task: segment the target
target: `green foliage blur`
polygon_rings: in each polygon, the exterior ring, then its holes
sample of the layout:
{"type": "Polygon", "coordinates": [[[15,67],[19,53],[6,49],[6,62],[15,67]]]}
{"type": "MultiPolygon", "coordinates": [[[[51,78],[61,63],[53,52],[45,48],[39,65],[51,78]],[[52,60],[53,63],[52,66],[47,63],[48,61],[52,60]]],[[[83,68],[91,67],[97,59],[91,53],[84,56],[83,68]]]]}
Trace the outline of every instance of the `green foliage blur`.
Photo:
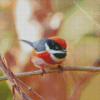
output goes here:
{"type": "MultiPolygon", "coordinates": [[[[0,82],[0,100],[11,100],[12,98],[11,90],[10,89],[5,81],[1,81],[3,82],[0,82]]],[[[3,75],[0,69],[0,76],[4,76],[3,75]]]]}

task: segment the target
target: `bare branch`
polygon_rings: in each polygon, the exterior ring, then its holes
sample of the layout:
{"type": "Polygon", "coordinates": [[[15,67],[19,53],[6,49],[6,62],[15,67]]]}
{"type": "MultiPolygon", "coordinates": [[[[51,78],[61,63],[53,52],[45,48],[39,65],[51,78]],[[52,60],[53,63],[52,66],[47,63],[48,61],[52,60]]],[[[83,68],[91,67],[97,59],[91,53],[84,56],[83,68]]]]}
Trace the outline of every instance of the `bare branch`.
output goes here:
{"type": "MultiPolygon", "coordinates": [[[[63,71],[84,71],[95,72],[99,72],[100,70],[100,66],[98,67],[86,67],[72,66],[67,66],[69,67],[65,67],[64,66],[63,71]]],[[[21,73],[15,74],[16,77],[21,77],[33,75],[40,75],[42,72],[42,70],[36,70],[38,71],[33,71],[21,73]]],[[[57,72],[60,70],[57,68],[54,68],[50,69],[45,69],[46,74],[47,73],[52,73],[57,72]]],[[[0,76],[0,81],[8,80],[7,79],[7,77],[6,76],[2,76],[1,78],[0,76]]]]}
{"type": "Polygon", "coordinates": [[[14,78],[16,82],[15,76],[16,77],[11,71],[8,67],[5,59],[1,57],[1,54],[0,56],[0,68],[1,68],[3,72],[6,76],[12,85],[12,88],[13,100],[15,100],[15,88],[18,92],[19,93],[20,93],[22,97],[22,100],[23,100],[23,97],[27,99],[25,100],[32,100],[32,99],[22,92],[18,83],[16,84],[13,79],[14,78]]]}
{"type": "Polygon", "coordinates": [[[31,91],[36,95],[43,100],[45,99],[42,97],[37,93],[30,87],[28,86],[20,80],[18,78],[17,81],[18,81],[30,91],[31,91]]]}

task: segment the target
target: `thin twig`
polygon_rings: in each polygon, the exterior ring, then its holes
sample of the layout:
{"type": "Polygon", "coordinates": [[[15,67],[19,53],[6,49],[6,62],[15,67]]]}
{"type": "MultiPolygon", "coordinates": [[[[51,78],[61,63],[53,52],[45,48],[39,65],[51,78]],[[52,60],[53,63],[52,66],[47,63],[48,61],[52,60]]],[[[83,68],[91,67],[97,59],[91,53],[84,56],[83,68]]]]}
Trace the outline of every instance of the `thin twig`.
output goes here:
{"type": "Polygon", "coordinates": [[[20,91],[21,96],[22,100],[23,100],[23,95],[19,84],[16,77],[13,73],[8,66],[6,59],[5,59],[0,56],[1,60],[1,62],[4,66],[1,67],[4,68],[2,67],[6,68],[4,70],[6,74],[8,72],[10,77],[16,81],[16,84],[14,82],[13,80],[13,83],[14,85],[12,85],[12,88],[13,100],[15,100],[15,86],[16,85],[17,85],[20,91]]]}
{"type": "MultiPolygon", "coordinates": [[[[8,79],[12,85],[12,90],[13,96],[13,100],[15,99],[15,88],[18,92],[19,93],[23,95],[21,96],[23,96],[22,98],[23,100],[23,97],[25,98],[27,99],[25,100],[32,100],[32,99],[22,92],[19,86],[17,86],[18,84],[16,86],[16,84],[13,79],[14,77],[14,79],[16,78],[11,75],[13,75],[11,71],[7,66],[6,60],[5,59],[1,57],[1,54],[0,56],[0,67],[8,79]]],[[[15,76],[15,75],[14,74],[14,76],[15,76]]]]}
{"type": "MultiPolygon", "coordinates": [[[[96,72],[100,72],[100,67],[86,67],[72,66],[67,66],[69,67],[65,67],[64,66],[63,71],[83,71],[96,72]]],[[[36,70],[38,71],[33,71],[21,73],[15,74],[16,77],[21,77],[33,75],[40,75],[42,72],[42,70],[36,70]]],[[[60,70],[57,68],[54,68],[50,69],[45,69],[46,74],[47,73],[52,73],[57,72],[60,70]]],[[[6,76],[2,76],[1,78],[0,76],[0,81],[8,80],[7,79],[7,77],[6,76]]]]}
{"type": "MultiPolygon", "coordinates": [[[[23,100],[23,96],[20,86],[16,77],[11,71],[9,68],[10,76],[11,74],[12,78],[14,78],[14,80],[15,80],[18,87],[19,88],[22,100],[23,100]]],[[[13,88],[15,88],[14,86],[13,88]]]]}
{"type": "Polygon", "coordinates": [[[43,100],[45,99],[42,97],[37,93],[30,87],[28,86],[24,83],[18,79],[16,80],[18,81],[27,88],[28,88],[28,90],[33,92],[33,93],[43,100]]]}

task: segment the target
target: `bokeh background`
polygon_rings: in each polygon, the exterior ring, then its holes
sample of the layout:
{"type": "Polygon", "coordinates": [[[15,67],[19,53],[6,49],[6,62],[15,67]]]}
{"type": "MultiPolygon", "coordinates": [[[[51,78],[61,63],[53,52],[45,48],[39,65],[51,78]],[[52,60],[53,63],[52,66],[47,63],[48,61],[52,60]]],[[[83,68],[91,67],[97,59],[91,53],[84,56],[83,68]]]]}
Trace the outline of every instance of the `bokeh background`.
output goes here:
{"type": "MultiPolygon", "coordinates": [[[[14,73],[16,73],[28,71],[37,70],[31,62],[30,59],[31,52],[32,48],[25,44],[20,42],[19,40],[22,39],[33,41],[46,37],[57,36],[64,38],[66,41],[68,46],[67,48],[68,54],[66,59],[64,63],[64,66],[69,66],[76,65],[81,67],[84,66],[88,66],[92,67],[94,66],[99,67],[100,65],[100,0],[75,0],[77,1],[71,0],[0,0],[0,54],[4,57],[5,57],[7,61],[9,66],[14,73]]],[[[30,86],[46,100],[100,100],[100,77],[99,72],[92,72],[68,71],[68,72],[48,74],[43,76],[44,77],[38,76],[33,76],[22,78],[20,78],[23,82],[30,86]]],[[[10,82],[6,81],[7,82],[3,81],[4,82],[0,82],[0,99],[3,100],[10,100],[12,99],[10,82]]],[[[27,91],[27,89],[22,86],[23,91],[26,93],[32,98],[36,100],[40,100],[37,96],[33,95],[33,93],[27,91]]],[[[16,91],[16,93],[16,100],[20,100],[20,94],[19,96],[16,91]]],[[[1,70],[0,72],[0,76],[4,75],[3,74],[1,70]]]]}

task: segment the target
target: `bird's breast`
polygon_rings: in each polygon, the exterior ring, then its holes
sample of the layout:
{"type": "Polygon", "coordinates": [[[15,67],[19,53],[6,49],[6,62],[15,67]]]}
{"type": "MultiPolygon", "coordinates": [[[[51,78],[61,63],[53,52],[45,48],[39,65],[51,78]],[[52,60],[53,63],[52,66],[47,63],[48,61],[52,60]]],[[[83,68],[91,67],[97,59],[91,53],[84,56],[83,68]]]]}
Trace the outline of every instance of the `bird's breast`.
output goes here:
{"type": "Polygon", "coordinates": [[[55,64],[61,64],[63,62],[56,62],[52,59],[50,55],[47,51],[42,52],[38,53],[40,52],[36,52],[35,48],[32,53],[32,59],[37,58],[44,60],[46,63],[54,65],[55,64]]]}

